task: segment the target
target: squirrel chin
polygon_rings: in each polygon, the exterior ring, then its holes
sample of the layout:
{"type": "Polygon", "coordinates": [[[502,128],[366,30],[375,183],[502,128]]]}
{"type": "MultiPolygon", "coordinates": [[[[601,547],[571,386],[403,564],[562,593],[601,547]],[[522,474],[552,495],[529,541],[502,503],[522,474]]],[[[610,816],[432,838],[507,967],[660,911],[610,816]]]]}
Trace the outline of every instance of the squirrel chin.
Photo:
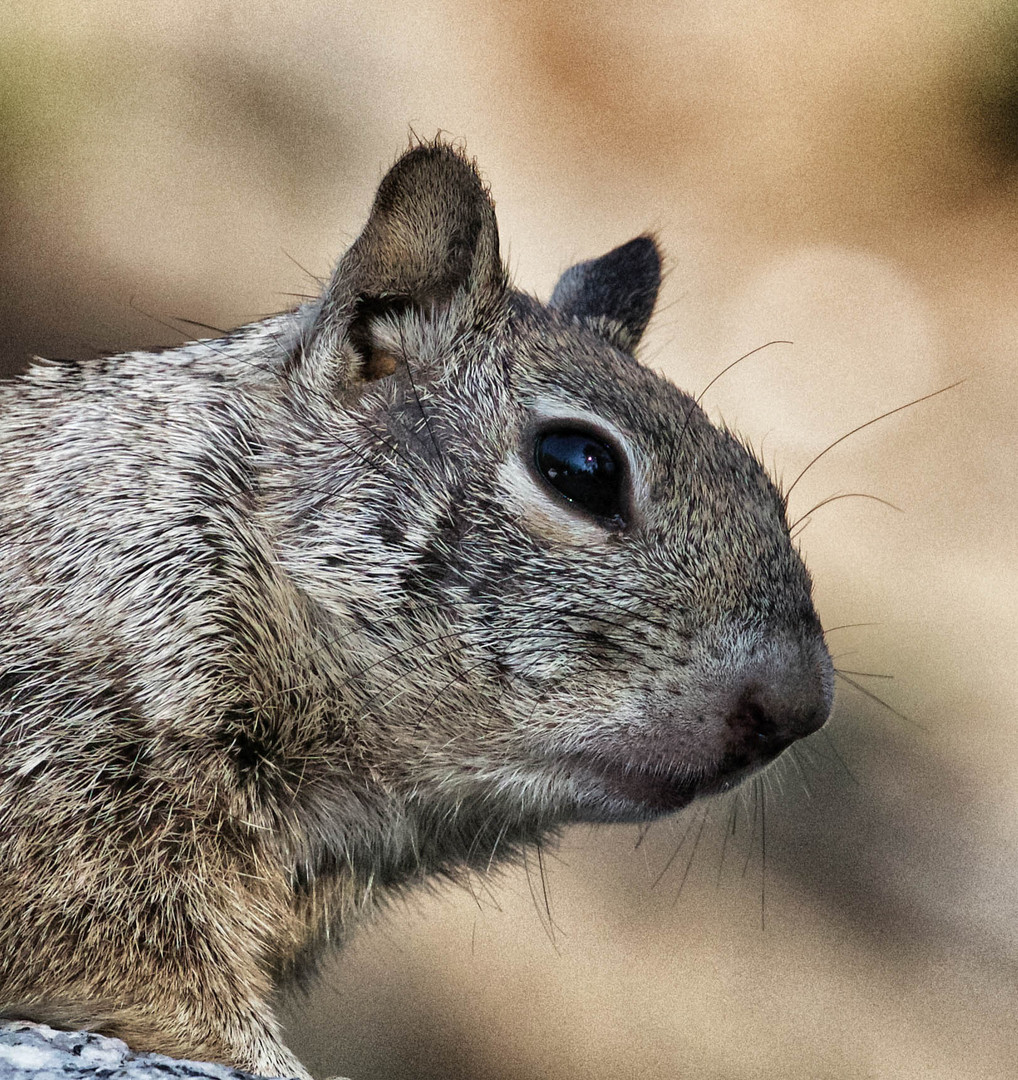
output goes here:
{"type": "Polygon", "coordinates": [[[694,771],[686,763],[663,761],[652,764],[635,763],[601,753],[581,753],[569,758],[569,770],[582,774],[582,794],[578,797],[579,817],[582,821],[623,823],[648,821],[677,812],[699,798],[730,790],[774,760],[783,751],[779,750],[750,761],[727,756],[712,767],[699,767],[694,771]]]}

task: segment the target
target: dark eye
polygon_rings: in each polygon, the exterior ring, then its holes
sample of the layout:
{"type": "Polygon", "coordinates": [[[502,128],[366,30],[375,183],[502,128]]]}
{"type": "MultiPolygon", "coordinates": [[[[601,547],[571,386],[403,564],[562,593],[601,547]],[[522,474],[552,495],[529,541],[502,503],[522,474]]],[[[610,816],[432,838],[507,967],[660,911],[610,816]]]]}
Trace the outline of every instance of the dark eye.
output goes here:
{"type": "Polygon", "coordinates": [[[537,436],[535,446],[535,464],[540,475],[565,498],[590,514],[618,525],[624,524],[624,508],[623,489],[625,472],[617,451],[596,434],[582,429],[547,430],[537,436]]]}

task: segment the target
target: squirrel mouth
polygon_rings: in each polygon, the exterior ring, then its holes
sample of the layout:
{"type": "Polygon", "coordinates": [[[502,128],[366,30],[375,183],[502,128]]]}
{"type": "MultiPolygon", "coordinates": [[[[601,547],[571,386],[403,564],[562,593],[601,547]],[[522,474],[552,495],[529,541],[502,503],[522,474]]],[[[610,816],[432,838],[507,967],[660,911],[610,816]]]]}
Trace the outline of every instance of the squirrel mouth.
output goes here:
{"type": "Polygon", "coordinates": [[[595,780],[593,792],[580,776],[573,774],[574,781],[580,788],[587,788],[581,797],[583,803],[588,803],[592,797],[603,804],[606,795],[612,802],[620,800],[639,811],[639,816],[647,815],[654,816],[671,813],[683,808],[700,795],[717,790],[720,785],[706,777],[692,775],[688,767],[678,767],[666,764],[645,765],[620,762],[596,755],[584,754],[573,758],[575,766],[595,780]]]}
{"type": "Polygon", "coordinates": [[[579,801],[584,811],[591,812],[600,820],[644,820],[676,812],[698,798],[731,789],[771,760],[775,754],[752,760],[729,755],[714,767],[693,768],[688,765],[664,761],[651,764],[620,761],[593,753],[576,754],[571,760],[571,778],[580,791],[579,801]]]}

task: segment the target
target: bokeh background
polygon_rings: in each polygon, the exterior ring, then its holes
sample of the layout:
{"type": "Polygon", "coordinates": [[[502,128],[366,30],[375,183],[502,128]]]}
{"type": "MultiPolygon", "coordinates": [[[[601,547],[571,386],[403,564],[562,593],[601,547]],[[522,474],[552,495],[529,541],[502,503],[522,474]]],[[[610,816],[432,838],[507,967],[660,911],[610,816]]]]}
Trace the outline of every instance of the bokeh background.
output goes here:
{"type": "Polygon", "coordinates": [[[829,442],[872,417],[963,378],[963,385],[862,431],[817,462],[792,492],[793,517],[832,495],[866,492],[895,505],[845,497],[817,510],[801,537],[837,663],[890,709],[843,682],[830,727],[769,775],[762,791],[695,808],[642,834],[626,827],[568,831],[556,852],[473,889],[425,895],[378,918],[329,971],[315,996],[286,1006],[292,1044],[318,1073],[383,1078],[685,1077],[714,1080],[918,1077],[954,1080],[1018,1077],[1018,484],[1016,480],[1018,316],[1018,6],[998,0],[739,0],[530,2],[181,0],[172,3],[17,0],[0,17],[0,363],[13,372],[32,354],[85,355],[194,337],[181,318],[224,327],[288,306],[316,285],[363,222],[378,178],[411,136],[447,132],[476,156],[497,200],[505,253],[521,285],[547,296],[561,270],[652,227],[668,252],[669,274],[643,357],[695,392],[741,354],[779,338],[711,386],[705,404],[750,438],[786,484],[829,442]]]}

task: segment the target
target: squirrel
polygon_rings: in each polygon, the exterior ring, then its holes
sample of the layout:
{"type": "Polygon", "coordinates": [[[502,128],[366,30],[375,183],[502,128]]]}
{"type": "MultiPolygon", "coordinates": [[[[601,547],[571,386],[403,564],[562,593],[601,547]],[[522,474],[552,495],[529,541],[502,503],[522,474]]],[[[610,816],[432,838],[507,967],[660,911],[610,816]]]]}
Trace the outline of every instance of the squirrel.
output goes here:
{"type": "Polygon", "coordinates": [[[78,362],[40,361],[0,390],[0,1015],[117,1035],[135,1049],[221,1062],[264,1076],[309,1077],[283,1040],[271,1006],[276,994],[311,980],[323,951],[347,938],[361,913],[429,878],[480,874],[572,822],[645,822],[734,785],[826,722],[832,699],[832,670],[807,571],[789,536],[784,497],[747,447],[633,355],[659,294],[662,256],[649,235],[565,271],[546,305],[513,287],[501,260],[493,202],[472,160],[439,140],[412,146],[383,177],[366,224],[317,299],[214,339],[78,362]]]}

